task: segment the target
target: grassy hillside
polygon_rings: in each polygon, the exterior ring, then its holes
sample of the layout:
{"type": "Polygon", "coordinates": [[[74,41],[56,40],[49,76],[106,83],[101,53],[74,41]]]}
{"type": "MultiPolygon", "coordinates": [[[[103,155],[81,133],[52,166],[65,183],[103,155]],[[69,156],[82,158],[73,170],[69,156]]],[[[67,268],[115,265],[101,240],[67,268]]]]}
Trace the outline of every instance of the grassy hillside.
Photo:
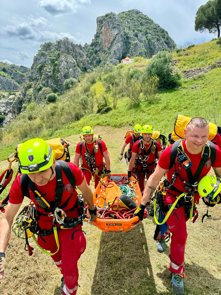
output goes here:
{"type": "Polygon", "coordinates": [[[33,102],[27,106],[25,111],[20,114],[15,121],[2,130],[0,148],[0,159],[5,159],[12,150],[16,144],[30,137],[39,136],[46,138],[58,136],[68,136],[72,134],[79,134],[83,125],[120,127],[131,125],[135,123],[146,124],[152,124],[154,128],[166,134],[171,131],[175,117],[178,113],[193,116],[203,116],[221,126],[220,110],[221,112],[220,99],[221,86],[220,81],[221,68],[220,66],[221,60],[220,55],[221,47],[215,40],[206,43],[173,52],[173,61],[182,76],[182,84],[179,89],[159,92],[149,99],[141,100],[140,104],[136,106],[129,97],[133,97],[133,92],[136,87],[136,77],[140,77],[144,72],[149,60],[142,58],[134,58],[134,63],[99,69],[82,77],[80,83],[58,98],[57,102],[49,104],[45,103],[39,104],[33,102]],[[99,106],[106,103],[113,108],[109,113],[105,114],[96,113],[99,106]]]}

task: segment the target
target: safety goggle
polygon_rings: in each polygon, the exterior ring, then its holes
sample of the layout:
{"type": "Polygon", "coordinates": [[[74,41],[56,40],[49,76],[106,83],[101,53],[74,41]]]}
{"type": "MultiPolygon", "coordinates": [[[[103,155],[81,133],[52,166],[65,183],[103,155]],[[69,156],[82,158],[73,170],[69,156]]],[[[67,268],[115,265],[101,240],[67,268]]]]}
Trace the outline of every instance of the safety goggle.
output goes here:
{"type": "Polygon", "coordinates": [[[52,152],[52,149],[50,149],[49,153],[46,159],[44,159],[46,160],[38,164],[33,164],[26,166],[21,165],[21,162],[20,165],[19,165],[21,169],[26,170],[30,172],[38,172],[40,169],[41,168],[48,164],[50,160],[52,152]]]}

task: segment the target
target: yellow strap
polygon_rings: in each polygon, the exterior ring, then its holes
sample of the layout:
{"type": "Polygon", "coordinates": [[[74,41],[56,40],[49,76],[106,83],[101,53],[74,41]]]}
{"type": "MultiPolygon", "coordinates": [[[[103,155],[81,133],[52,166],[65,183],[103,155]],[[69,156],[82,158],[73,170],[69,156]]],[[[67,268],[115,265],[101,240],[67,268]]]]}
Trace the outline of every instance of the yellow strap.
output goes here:
{"type": "Polygon", "coordinates": [[[154,220],[157,225],[161,225],[165,223],[168,219],[172,212],[175,208],[176,205],[181,198],[185,196],[185,193],[180,194],[178,197],[177,197],[175,201],[170,208],[162,222],[159,222],[156,215],[157,208],[155,207],[157,207],[156,204],[156,199],[154,199],[154,203],[153,201],[154,207],[154,220]]]}
{"type": "Polygon", "coordinates": [[[57,226],[56,228],[54,225],[53,230],[54,235],[57,248],[57,250],[53,253],[49,252],[51,251],[46,250],[39,245],[37,241],[36,236],[35,237],[34,233],[32,237],[39,249],[45,254],[52,256],[56,254],[60,250],[60,246],[57,230],[57,226]]]}
{"type": "Polygon", "coordinates": [[[50,208],[50,204],[46,201],[44,197],[42,196],[41,195],[37,190],[34,191],[46,205],[49,209],[50,208]]]}

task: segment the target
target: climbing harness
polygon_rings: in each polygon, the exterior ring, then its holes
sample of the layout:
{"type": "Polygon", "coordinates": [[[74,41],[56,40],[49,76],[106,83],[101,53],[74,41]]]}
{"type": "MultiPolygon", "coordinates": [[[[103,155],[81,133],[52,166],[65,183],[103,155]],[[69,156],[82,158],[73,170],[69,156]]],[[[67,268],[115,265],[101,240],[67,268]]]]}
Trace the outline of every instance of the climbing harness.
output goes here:
{"type": "MultiPolygon", "coordinates": [[[[63,171],[73,187],[75,186],[75,179],[67,163],[63,161],[57,161],[55,169],[56,171],[56,179],[55,200],[53,204],[49,204],[36,188],[34,183],[30,179],[27,175],[22,175],[21,180],[21,188],[24,195],[30,198],[29,193],[29,188],[34,194],[34,199],[36,202],[35,204],[32,202],[21,211],[17,217],[13,226],[13,230],[18,237],[25,238],[26,242],[25,249],[29,251],[29,255],[32,255],[33,249],[29,244],[28,238],[33,238],[37,245],[43,253],[50,255],[54,255],[59,251],[60,247],[57,230],[62,229],[67,229],[72,228],[82,223],[85,216],[84,213],[84,205],[83,201],[78,198],[75,205],[72,209],[78,208],[79,216],[76,218],[72,218],[68,217],[65,211],[60,207],[60,203],[63,192],[64,187],[62,179],[62,171],[63,171]],[[36,236],[44,236],[54,234],[55,242],[57,247],[56,251],[52,253],[44,249],[38,244],[36,236]],[[39,228],[38,224],[38,220],[40,216],[45,214],[52,218],[52,228],[48,230],[43,229],[39,228]],[[38,210],[38,208],[44,209],[44,213],[38,210]]],[[[73,196],[71,195],[68,200],[73,196]]]]}
{"type": "Polygon", "coordinates": [[[150,163],[148,163],[148,159],[151,152],[152,153],[156,156],[154,157],[157,158],[157,149],[156,142],[155,140],[151,140],[151,142],[147,150],[146,149],[143,139],[140,139],[139,142],[139,150],[137,156],[135,160],[135,165],[138,169],[139,166],[142,166],[142,170],[145,172],[149,172],[149,167],[153,167],[153,170],[156,165],[156,160],[150,163]]]}
{"type": "Polygon", "coordinates": [[[82,170],[87,170],[94,174],[96,174],[99,176],[103,175],[102,174],[102,170],[101,172],[96,165],[96,160],[95,156],[99,149],[101,152],[103,156],[102,146],[99,138],[93,142],[94,144],[93,150],[92,153],[89,151],[87,144],[84,140],[80,142],[80,154],[82,157],[82,150],[84,145],[85,149],[84,156],[87,163],[89,167],[89,169],[82,167],[82,170]]]}
{"type": "Polygon", "coordinates": [[[153,205],[154,203],[154,219],[157,225],[162,225],[167,221],[173,210],[181,206],[184,207],[185,213],[188,218],[192,219],[194,223],[198,216],[198,212],[194,203],[194,195],[197,191],[198,179],[203,168],[206,162],[210,159],[212,163],[215,159],[215,149],[214,145],[210,142],[206,145],[202,152],[201,157],[201,161],[195,174],[193,176],[191,169],[192,164],[190,160],[184,151],[182,141],[176,141],[172,147],[170,158],[170,164],[169,169],[176,163],[178,167],[175,166],[175,170],[170,183],[167,179],[162,182],[158,189],[156,193],[157,198],[154,198],[153,205]],[[165,208],[164,209],[162,205],[163,201],[163,197],[166,193],[166,191],[175,192],[180,194],[176,198],[175,202],[165,208]],[[184,183],[185,192],[183,192],[176,187],[175,184],[177,177],[184,183]],[[157,201],[159,209],[166,213],[162,221],[159,221],[157,217],[157,201]],[[180,174],[181,167],[184,167],[189,181],[184,180],[180,174]],[[158,201],[161,196],[162,200],[158,201]]]}
{"type": "Polygon", "coordinates": [[[191,207],[190,214],[189,218],[192,219],[193,217],[194,200],[195,199],[191,196],[186,195],[186,193],[182,193],[176,198],[175,202],[168,206],[169,209],[166,214],[163,220],[160,223],[157,217],[157,206],[156,199],[153,200],[154,210],[154,220],[157,225],[161,225],[165,223],[166,222],[173,211],[173,210],[177,208],[178,202],[179,202],[181,198],[188,200],[188,202],[190,201],[192,205],[191,207]]]}

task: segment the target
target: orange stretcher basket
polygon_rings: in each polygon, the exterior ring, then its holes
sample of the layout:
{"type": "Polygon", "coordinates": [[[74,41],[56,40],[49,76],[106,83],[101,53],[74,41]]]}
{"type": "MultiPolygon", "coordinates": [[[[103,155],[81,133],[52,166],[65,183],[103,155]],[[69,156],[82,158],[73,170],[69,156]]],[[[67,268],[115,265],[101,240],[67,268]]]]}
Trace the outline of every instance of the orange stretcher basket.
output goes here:
{"type": "Polygon", "coordinates": [[[92,224],[96,226],[100,229],[105,232],[113,231],[114,232],[125,232],[130,230],[134,227],[139,223],[139,218],[133,214],[137,206],[140,204],[142,196],[139,186],[138,181],[132,176],[128,182],[127,174],[113,174],[108,178],[106,177],[101,179],[94,192],[94,203],[98,210],[98,217],[92,224]]]}

